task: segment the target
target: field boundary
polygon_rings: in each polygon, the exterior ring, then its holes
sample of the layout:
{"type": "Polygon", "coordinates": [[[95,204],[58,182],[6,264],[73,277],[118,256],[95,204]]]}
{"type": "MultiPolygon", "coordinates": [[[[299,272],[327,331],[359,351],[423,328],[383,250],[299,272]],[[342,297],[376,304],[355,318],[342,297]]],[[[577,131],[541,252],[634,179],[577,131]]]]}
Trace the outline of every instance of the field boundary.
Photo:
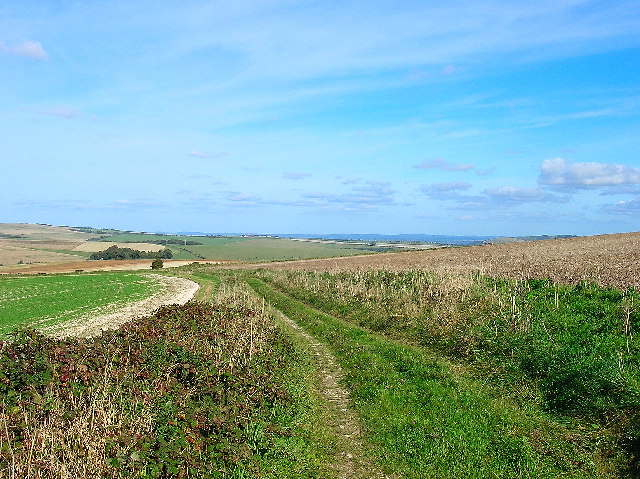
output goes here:
{"type": "Polygon", "coordinates": [[[41,329],[44,334],[58,338],[63,338],[72,336],[85,338],[100,335],[103,330],[115,329],[136,318],[151,315],[159,306],[173,304],[182,305],[192,299],[200,287],[198,283],[185,278],[155,274],[149,274],[159,283],[160,291],[143,300],[121,306],[112,311],[96,314],[95,311],[80,318],[75,319],[41,329]]]}

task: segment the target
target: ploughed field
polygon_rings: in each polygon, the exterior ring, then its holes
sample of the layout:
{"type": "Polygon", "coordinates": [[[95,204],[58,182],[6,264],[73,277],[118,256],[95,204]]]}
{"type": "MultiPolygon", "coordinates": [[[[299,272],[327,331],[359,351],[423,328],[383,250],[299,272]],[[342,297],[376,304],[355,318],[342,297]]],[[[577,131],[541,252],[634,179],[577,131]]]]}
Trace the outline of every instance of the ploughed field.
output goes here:
{"type": "Polygon", "coordinates": [[[604,286],[611,286],[619,288],[640,287],[640,232],[494,245],[439,249],[415,252],[389,253],[343,258],[320,259],[264,264],[259,264],[261,268],[276,269],[322,271],[332,272],[377,270],[396,271],[418,270],[457,273],[477,273],[493,277],[505,277],[517,279],[530,278],[547,279],[566,284],[588,281],[604,286]]]}

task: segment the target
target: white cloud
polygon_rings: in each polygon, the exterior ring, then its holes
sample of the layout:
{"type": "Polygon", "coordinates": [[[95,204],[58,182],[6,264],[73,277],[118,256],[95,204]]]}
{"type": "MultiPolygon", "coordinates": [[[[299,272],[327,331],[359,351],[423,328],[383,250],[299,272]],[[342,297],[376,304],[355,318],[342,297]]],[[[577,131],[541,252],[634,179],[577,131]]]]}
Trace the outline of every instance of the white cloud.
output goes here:
{"type": "Polygon", "coordinates": [[[0,52],[7,55],[27,58],[44,61],[48,59],[47,53],[39,42],[26,41],[17,45],[10,46],[5,44],[4,42],[0,42],[0,52]]]}
{"type": "Polygon", "coordinates": [[[439,169],[447,171],[468,171],[475,168],[475,165],[470,163],[466,164],[457,165],[446,161],[441,158],[434,158],[436,159],[425,160],[418,164],[414,165],[414,168],[421,169],[439,169]]]}
{"type": "Polygon", "coordinates": [[[640,169],[617,164],[611,164],[591,162],[569,164],[562,158],[544,160],[540,167],[540,175],[537,183],[560,189],[579,189],[600,188],[624,185],[635,185],[640,184],[640,169]]]}

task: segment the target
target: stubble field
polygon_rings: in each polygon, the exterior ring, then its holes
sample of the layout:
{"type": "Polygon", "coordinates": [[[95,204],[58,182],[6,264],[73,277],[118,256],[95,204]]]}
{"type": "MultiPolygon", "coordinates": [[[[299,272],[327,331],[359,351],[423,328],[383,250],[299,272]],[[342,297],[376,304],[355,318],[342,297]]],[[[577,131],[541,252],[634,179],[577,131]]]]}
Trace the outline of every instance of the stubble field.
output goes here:
{"type": "Polygon", "coordinates": [[[242,267],[254,268],[319,271],[328,272],[381,270],[392,271],[405,271],[416,270],[453,273],[477,273],[493,277],[503,277],[517,279],[544,278],[565,284],[570,284],[584,281],[623,289],[640,287],[640,232],[494,245],[489,245],[398,253],[390,253],[344,258],[319,259],[276,263],[255,264],[242,267]]]}

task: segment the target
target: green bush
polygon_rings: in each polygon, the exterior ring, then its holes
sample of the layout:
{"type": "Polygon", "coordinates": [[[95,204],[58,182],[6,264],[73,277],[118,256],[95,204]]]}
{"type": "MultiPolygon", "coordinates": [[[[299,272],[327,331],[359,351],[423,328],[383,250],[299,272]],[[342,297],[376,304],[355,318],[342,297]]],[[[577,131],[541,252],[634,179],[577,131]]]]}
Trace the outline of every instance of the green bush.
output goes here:
{"type": "Polygon", "coordinates": [[[162,259],[157,258],[155,259],[154,259],[151,265],[151,268],[155,270],[155,269],[159,269],[163,268],[163,263],[162,259]]]}

